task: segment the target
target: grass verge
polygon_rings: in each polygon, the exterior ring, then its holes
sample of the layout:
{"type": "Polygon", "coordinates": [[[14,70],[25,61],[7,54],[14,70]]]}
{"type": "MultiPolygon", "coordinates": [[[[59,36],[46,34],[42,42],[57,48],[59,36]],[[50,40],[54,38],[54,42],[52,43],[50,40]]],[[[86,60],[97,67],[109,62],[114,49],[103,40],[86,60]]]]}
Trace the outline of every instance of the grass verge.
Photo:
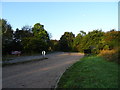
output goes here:
{"type": "Polygon", "coordinates": [[[114,62],[109,62],[100,57],[96,56],[88,56],[90,57],[85,57],[81,59],[81,60],[74,64],[67,70],[66,71],[61,78],[57,86],[57,89],[62,88],[118,88],[118,72],[120,68],[118,64],[114,62]]]}

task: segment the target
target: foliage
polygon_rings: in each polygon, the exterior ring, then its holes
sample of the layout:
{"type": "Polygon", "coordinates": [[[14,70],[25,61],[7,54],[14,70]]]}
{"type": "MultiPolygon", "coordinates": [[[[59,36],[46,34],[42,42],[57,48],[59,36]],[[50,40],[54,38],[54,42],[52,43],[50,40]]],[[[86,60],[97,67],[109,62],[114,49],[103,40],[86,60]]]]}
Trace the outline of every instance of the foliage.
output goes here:
{"type": "Polygon", "coordinates": [[[26,25],[22,27],[22,30],[31,32],[32,28],[31,26],[27,25],[26,25]]]}
{"type": "Polygon", "coordinates": [[[2,30],[2,47],[3,55],[10,53],[12,51],[22,51],[22,53],[26,53],[41,52],[43,50],[48,51],[48,50],[50,46],[50,40],[48,32],[44,29],[44,26],[39,23],[37,23],[33,26],[35,27],[32,27],[27,25],[23,26],[21,30],[20,31],[17,27],[16,31],[13,31],[11,25],[7,23],[8,22],[4,19],[0,19],[0,23],[3,23],[1,24],[2,30]]]}
{"type": "Polygon", "coordinates": [[[11,25],[4,19],[0,19],[0,23],[3,23],[1,24],[2,26],[2,36],[3,42],[7,40],[11,40],[13,36],[13,31],[11,25]]]}
{"type": "Polygon", "coordinates": [[[28,52],[31,53],[35,52],[39,52],[39,53],[43,50],[47,51],[46,45],[47,46],[45,42],[42,40],[38,38],[32,37],[27,38],[29,37],[26,38],[23,38],[22,43],[24,47],[24,52],[28,52]]]}
{"type": "Polygon", "coordinates": [[[118,63],[120,63],[120,59],[119,61],[120,55],[120,42],[119,44],[120,40],[120,31],[115,31],[114,29],[110,31],[109,31],[104,34],[105,38],[104,37],[105,45],[103,49],[103,51],[102,49],[99,55],[100,56],[105,57],[103,58],[107,58],[105,59],[109,61],[114,61],[118,63]]]}
{"type": "Polygon", "coordinates": [[[107,60],[110,61],[114,61],[120,64],[120,59],[119,61],[120,55],[120,47],[115,49],[109,50],[104,50],[100,51],[100,54],[99,52],[98,56],[102,56],[103,57],[107,60]]]}
{"type": "Polygon", "coordinates": [[[21,29],[21,30],[17,28],[14,32],[10,24],[4,19],[0,19],[0,28],[2,28],[2,44],[3,54],[5,54],[9,53],[13,50],[19,50],[23,52],[41,52],[41,50],[52,51],[60,51],[58,50],[65,51],[71,51],[84,52],[84,50],[91,49],[92,54],[98,54],[103,50],[111,50],[119,47],[120,45],[120,31],[115,31],[114,29],[107,32],[103,32],[102,30],[94,30],[87,33],[82,30],[80,31],[76,37],[75,36],[72,32],[64,32],[64,33],[58,41],[56,40],[50,40],[50,36],[52,36],[44,29],[44,25],[37,23],[32,27],[28,25],[23,26],[21,29]]]}
{"type": "Polygon", "coordinates": [[[84,31],[80,31],[80,32],[75,38],[74,43],[74,47],[76,47],[77,51],[82,52],[86,49],[92,49],[92,53],[99,53],[99,51],[103,49],[105,43],[104,38],[104,32],[103,32],[100,30],[93,30],[91,33],[90,31],[87,35],[84,31]]]}
{"type": "Polygon", "coordinates": [[[5,54],[9,53],[11,50],[10,45],[11,47],[11,43],[13,40],[13,31],[11,25],[4,19],[0,19],[1,26],[0,26],[2,29],[2,53],[5,54]]]}
{"type": "Polygon", "coordinates": [[[31,53],[38,52],[39,53],[43,50],[48,51],[50,39],[49,40],[49,35],[46,30],[45,31],[43,25],[39,24],[41,23],[36,23],[32,29],[28,29],[27,27],[27,31],[24,27],[25,30],[21,29],[23,30],[20,31],[25,33],[20,34],[20,32],[18,33],[22,36],[23,35],[22,41],[21,42],[23,46],[23,51],[27,53],[31,53]]]}
{"type": "Polygon", "coordinates": [[[50,38],[48,32],[44,29],[44,25],[39,24],[41,23],[36,23],[32,29],[34,36],[36,39],[34,40],[37,40],[37,45],[41,46],[38,48],[41,50],[38,51],[44,50],[48,51],[48,50],[50,46],[50,38]],[[40,47],[43,47],[43,48],[40,49],[40,47]],[[39,44],[38,45],[38,43],[39,43],[39,44]]]}
{"type": "Polygon", "coordinates": [[[63,51],[72,51],[73,49],[73,43],[75,36],[72,32],[65,32],[64,35],[61,36],[60,41],[60,49],[63,51]]]}
{"type": "Polygon", "coordinates": [[[68,69],[67,70],[63,75],[60,80],[58,84],[58,89],[61,88],[79,88],[77,89],[82,88],[118,88],[118,75],[119,69],[118,64],[117,64],[113,62],[109,62],[100,57],[96,56],[92,56],[88,57],[85,57],[83,58],[79,61],[74,64],[68,69]]]}
{"type": "Polygon", "coordinates": [[[59,51],[60,49],[59,41],[57,40],[50,40],[50,51],[59,51]]]}
{"type": "Polygon", "coordinates": [[[75,51],[82,51],[81,45],[83,36],[82,36],[80,32],[75,38],[73,44],[73,46],[75,51]]]}
{"type": "Polygon", "coordinates": [[[32,37],[33,35],[33,34],[29,28],[27,31],[27,28],[26,30],[24,26],[24,29],[20,30],[19,31],[18,27],[14,33],[14,39],[16,39],[16,41],[21,41],[22,39],[23,38],[28,37],[32,37]]]}
{"type": "Polygon", "coordinates": [[[16,31],[14,31],[13,37],[14,35],[13,39],[14,39],[12,43],[11,42],[12,51],[17,51],[15,50],[19,51],[22,51],[22,53],[26,51],[23,50],[24,46],[22,42],[24,41],[21,41],[25,38],[33,37],[33,33],[31,32],[31,28],[30,28],[26,26],[25,26],[21,29],[23,30],[19,30],[17,27],[16,31]]]}
{"type": "Polygon", "coordinates": [[[106,43],[106,45],[110,46],[109,47],[109,49],[113,49],[119,46],[120,46],[120,31],[115,31],[113,28],[113,30],[106,32],[104,36],[105,36],[105,39],[104,39],[106,43]]]}

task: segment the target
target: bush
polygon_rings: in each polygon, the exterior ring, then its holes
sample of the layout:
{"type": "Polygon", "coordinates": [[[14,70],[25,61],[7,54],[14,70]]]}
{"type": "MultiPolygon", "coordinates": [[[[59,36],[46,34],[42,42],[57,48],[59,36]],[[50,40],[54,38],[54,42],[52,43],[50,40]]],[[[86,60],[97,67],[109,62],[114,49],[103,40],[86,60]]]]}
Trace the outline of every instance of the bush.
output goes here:
{"type": "Polygon", "coordinates": [[[100,56],[101,56],[105,58],[106,60],[111,61],[115,61],[119,63],[120,65],[120,60],[117,58],[120,58],[120,47],[115,49],[109,50],[103,50],[99,52],[101,53],[97,55],[100,56]]]}

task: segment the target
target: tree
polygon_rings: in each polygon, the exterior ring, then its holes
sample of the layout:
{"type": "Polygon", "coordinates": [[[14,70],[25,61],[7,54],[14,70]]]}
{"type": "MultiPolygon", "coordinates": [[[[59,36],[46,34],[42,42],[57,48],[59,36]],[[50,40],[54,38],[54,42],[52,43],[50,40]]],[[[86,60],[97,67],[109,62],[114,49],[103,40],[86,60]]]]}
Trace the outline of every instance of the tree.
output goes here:
{"type": "Polygon", "coordinates": [[[105,44],[104,36],[104,32],[101,31],[103,30],[94,30],[92,31],[87,34],[85,33],[87,32],[81,31],[80,32],[75,38],[74,43],[74,47],[76,48],[76,52],[77,51],[83,52],[84,50],[91,49],[93,50],[93,53],[99,53],[99,51],[103,49],[105,44]]]}
{"type": "Polygon", "coordinates": [[[47,51],[48,49],[46,47],[46,43],[42,40],[40,38],[32,37],[25,37],[27,38],[23,38],[22,43],[24,47],[22,48],[24,48],[24,52],[31,53],[33,53],[38,52],[36,53],[40,52],[39,53],[43,50],[47,51]]]}
{"type": "Polygon", "coordinates": [[[26,25],[22,27],[22,30],[31,32],[32,31],[32,27],[28,25],[26,25]]]}
{"type": "MultiPolygon", "coordinates": [[[[39,24],[41,23],[36,23],[32,29],[34,36],[34,37],[39,38],[37,39],[43,42],[43,47],[45,45],[47,52],[50,45],[49,42],[50,44],[50,38],[48,32],[44,29],[44,25],[39,24]]],[[[41,44],[42,44],[42,43],[41,42],[41,44]]]]}
{"type": "Polygon", "coordinates": [[[88,33],[88,34],[83,37],[81,45],[82,46],[82,50],[86,49],[93,48],[95,49],[95,53],[99,53],[100,50],[102,50],[105,44],[104,37],[104,32],[101,31],[103,30],[93,30],[93,31],[88,33]]]}
{"type": "Polygon", "coordinates": [[[120,46],[120,42],[119,44],[120,40],[120,31],[116,31],[113,29],[105,33],[104,37],[105,35],[105,38],[104,39],[106,43],[107,46],[108,44],[108,49],[113,49],[120,46]]]}
{"type": "Polygon", "coordinates": [[[11,25],[7,22],[8,21],[4,19],[0,19],[1,26],[0,27],[2,27],[2,51],[3,55],[9,53],[10,53],[11,49],[11,46],[10,48],[11,44],[10,46],[11,42],[13,41],[13,31],[11,25]]]}
{"type": "Polygon", "coordinates": [[[42,36],[40,35],[43,30],[44,32],[44,25],[39,24],[41,23],[36,23],[32,29],[34,36],[38,37],[42,36]]]}
{"type": "Polygon", "coordinates": [[[83,36],[82,36],[80,32],[75,38],[74,41],[74,45],[73,43],[75,51],[82,51],[81,48],[82,50],[81,45],[83,36]]]}
{"type": "Polygon", "coordinates": [[[85,33],[82,29],[80,32],[80,33],[82,36],[86,35],[86,31],[85,33]]]}
{"type": "Polygon", "coordinates": [[[18,27],[14,33],[14,39],[16,39],[16,41],[21,41],[22,39],[23,38],[28,37],[32,37],[33,35],[33,34],[29,29],[25,29],[25,28],[21,30],[19,30],[18,27]]]}
{"type": "Polygon", "coordinates": [[[50,47],[51,46],[50,50],[51,48],[51,51],[59,51],[60,49],[59,41],[57,40],[50,40],[50,45],[51,43],[50,47]]]}
{"type": "Polygon", "coordinates": [[[41,23],[36,23],[32,29],[34,36],[42,39],[46,42],[50,40],[49,37],[49,36],[48,32],[44,29],[44,25],[39,24],[41,23]]]}
{"type": "Polygon", "coordinates": [[[16,50],[24,52],[23,49],[24,47],[22,41],[23,39],[29,37],[33,37],[33,33],[31,31],[29,27],[24,26],[22,29],[23,30],[19,30],[17,27],[16,32],[15,30],[13,34],[14,38],[12,39],[14,39],[12,43],[11,44],[12,50],[16,50]]]}
{"type": "Polygon", "coordinates": [[[11,25],[4,19],[0,19],[0,21],[2,24],[1,23],[2,27],[2,40],[3,42],[7,41],[11,41],[13,38],[13,31],[11,25]]]}
{"type": "Polygon", "coordinates": [[[75,48],[73,48],[73,43],[75,36],[72,32],[65,32],[64,35],[61,36],[60,41],[60,49],[63,51],[71,51],[75,48]]]}

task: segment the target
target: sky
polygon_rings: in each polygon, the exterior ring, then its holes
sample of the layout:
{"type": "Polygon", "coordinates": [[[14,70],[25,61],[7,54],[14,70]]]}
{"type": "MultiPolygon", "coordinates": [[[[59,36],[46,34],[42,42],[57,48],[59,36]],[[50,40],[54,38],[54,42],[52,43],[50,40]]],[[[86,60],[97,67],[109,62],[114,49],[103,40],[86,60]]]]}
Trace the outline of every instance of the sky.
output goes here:
{"type": "Polygon", "coordinates": [[[21,29],[23,26],[27,25],[34,26],[34,24],[39,23],[43,25],[44,25],[45,30],[47,30],[50,34],[51,32],[52,38],[50,39],[55,39],[59,40],[62,34],[63,36],[64,32],[72,32],[76,35],[82,30],[86,32],[88,32],[97,29],[102,29],[102,31],[108,31],[112,29],[114,29],[118,30],[118,2],[2,2],[2,15],[1,17],[7,20],[11,25],[14,31],[17,28],[21,29]]]}

